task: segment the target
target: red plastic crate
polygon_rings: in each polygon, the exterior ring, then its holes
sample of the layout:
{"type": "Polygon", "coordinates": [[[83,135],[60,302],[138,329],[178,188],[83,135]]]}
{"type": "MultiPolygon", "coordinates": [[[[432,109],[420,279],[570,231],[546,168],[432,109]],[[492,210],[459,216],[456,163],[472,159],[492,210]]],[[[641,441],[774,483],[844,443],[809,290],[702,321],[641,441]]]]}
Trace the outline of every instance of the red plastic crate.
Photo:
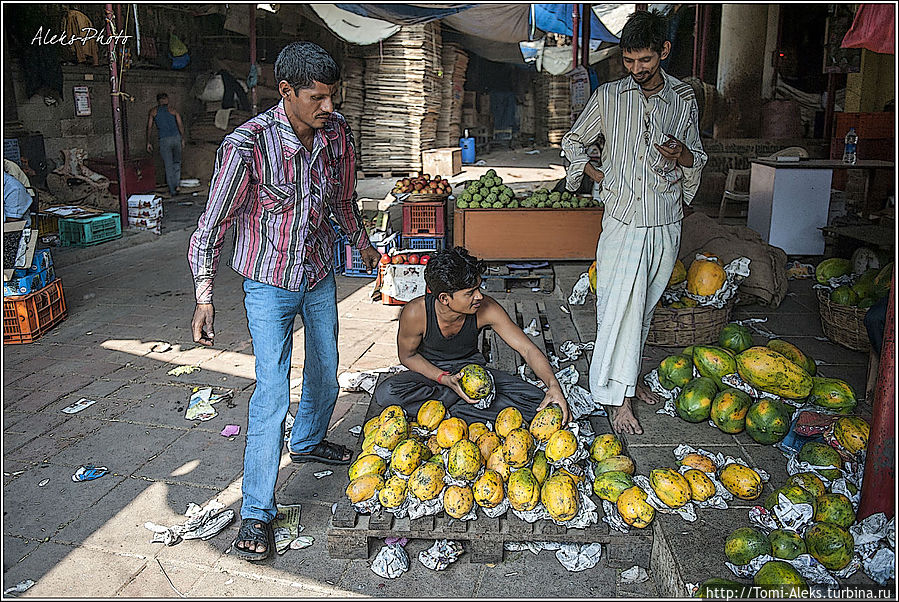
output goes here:
{"type": "Polygon", "coordinates": [[[18,297],[6,297],[3,304],[4,344],[16,344],[31,343],[37,339],[67,317],[67,312],[61,280],[57,279],[45,287],[33,293],[18,297]]]}
{"type": "Polygon", "coordinates": [[[414,203],[403,203],[402,207],[403,215],[403,236],[427,235],[440,236],[445,235],[445,220],[446,208],[444,202],[416,202],[414,203]]]}

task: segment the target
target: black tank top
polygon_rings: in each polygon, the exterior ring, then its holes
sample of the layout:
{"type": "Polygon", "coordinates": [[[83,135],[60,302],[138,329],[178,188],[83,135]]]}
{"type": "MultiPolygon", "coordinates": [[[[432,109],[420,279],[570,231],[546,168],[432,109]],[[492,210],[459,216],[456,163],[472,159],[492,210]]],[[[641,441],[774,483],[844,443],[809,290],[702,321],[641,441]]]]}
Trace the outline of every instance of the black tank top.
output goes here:
{"type": "Polygon", "coordinates": [[[466,358],[478,352],[477,344],[479,331],[477,325],[477,318],[475,314],[467,315],[462,327],[458,333],[448,338],[443,335],[438,324],[435,305],[437,299],[430,293],[426,293],[424,300],[427,320],[426,331],[418,350],[421,355],[429,361],[450,361],[466,358]]]}

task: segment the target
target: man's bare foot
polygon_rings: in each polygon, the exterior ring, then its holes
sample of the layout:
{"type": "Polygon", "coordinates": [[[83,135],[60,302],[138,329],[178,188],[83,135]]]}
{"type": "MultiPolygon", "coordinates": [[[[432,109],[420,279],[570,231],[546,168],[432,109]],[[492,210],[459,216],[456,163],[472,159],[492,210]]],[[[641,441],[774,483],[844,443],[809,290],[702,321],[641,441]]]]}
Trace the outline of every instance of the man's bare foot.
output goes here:
{"type": "Polygon", "coordinates": [[[622,406],[612,407],[612,424],[613,430],[617,433],[642,434],[643,430],[633,413],[631,405],[632,398],[625,398],[622,406]]]}
{"type": "Polygon", "coordinates": [[[635,397],[647,404],[651,405],[655,405],[659,399],[657,395],[639,378],[635,386],[635,397]]]}

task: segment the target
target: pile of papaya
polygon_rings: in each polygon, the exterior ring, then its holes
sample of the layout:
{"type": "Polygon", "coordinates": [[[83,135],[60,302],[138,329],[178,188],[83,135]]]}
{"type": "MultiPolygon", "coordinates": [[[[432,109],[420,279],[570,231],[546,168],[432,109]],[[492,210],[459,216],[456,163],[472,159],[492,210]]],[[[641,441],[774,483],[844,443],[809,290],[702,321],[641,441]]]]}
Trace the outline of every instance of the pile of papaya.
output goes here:
{"type": "Polygon", "coordinates": [[[681,388],[675,400],[676,413],[685,421],[696,423],[711,420],[723,432],[733,434],[745,431],[755,442],[771,445],[780,442],[789,431],[793,408],[784,402],[767,398],[754,399],[743,390],[729,386],[721,378],[736,373],[746,383],[758,390],[792,400],[804,400],[808,403],[839,414],[851,414],[857,403],[856,394],[847,382],[839,379],[816,376],[816,365],[813,359],[792,343],[779,339],[768,340],[765,346],[754,345],[750,331],[744,325],[729,323],[721,330],[717,345],[694,345],[663,359],[658,368],[659,383],[668,390],[681,388]]]}
{"type": "Polygon", "coordinates": [[[843,284],[836,287],[830,292],[829,298],[831,302],[840,305],[868,309],[889,292],[893,268],[893,263],[891,262],[882,267],[870,267],[861,272],[860,266],[855,266],[851,260],[842,258],[832,258],[821,261],[816,268],[815,276],[818,284],[828,284],[829,279],[850,276],[853,284],[843,284]]]}

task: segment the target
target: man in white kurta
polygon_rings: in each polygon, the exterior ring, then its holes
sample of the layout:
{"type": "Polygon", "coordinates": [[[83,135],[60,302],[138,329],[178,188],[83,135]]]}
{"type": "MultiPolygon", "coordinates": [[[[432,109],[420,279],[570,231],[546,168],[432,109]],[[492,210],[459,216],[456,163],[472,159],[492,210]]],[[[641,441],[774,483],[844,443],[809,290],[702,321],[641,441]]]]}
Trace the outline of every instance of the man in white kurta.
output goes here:
{"type": "Polygon", "coordinates": [[[591,392],[596,402],[610,407],[614,431],[638,434],[643,433],[630,405],[635,395],[653,403],[637,386],[642,354],[654,308],[670,278],[679,248],[683,203],[690,204],[698,189],[701,171],[707,160],[700,141],[697,104],[691,87],[664,72],[658,64],[671,52],[663,17],[653,12],[639,11],[630,16],[621,36],[622,57],[628,76],[598,87],[573,127],[561,141],[568,165],[566,188],[576,191],[584,174],[601,184],[600,198],[605,204],[602,232],[597,245],[597,331],[590,372],[591,392]],[[590,162],[585,150],[602,134],[605,140],[599,166],[590,162]]]}

